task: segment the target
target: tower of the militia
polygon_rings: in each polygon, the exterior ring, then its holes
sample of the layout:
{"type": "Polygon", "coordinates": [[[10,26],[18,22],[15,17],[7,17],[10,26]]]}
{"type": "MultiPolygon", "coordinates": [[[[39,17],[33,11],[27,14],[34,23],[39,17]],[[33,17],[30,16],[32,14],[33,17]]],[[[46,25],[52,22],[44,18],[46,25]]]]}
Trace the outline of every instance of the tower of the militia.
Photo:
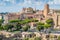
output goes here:
{"type": "Polygon", "coordinates": [[[46,19],[48,12],[49,14],[49,4],[45,4],[44,9],[44,15],[46,19]]]}

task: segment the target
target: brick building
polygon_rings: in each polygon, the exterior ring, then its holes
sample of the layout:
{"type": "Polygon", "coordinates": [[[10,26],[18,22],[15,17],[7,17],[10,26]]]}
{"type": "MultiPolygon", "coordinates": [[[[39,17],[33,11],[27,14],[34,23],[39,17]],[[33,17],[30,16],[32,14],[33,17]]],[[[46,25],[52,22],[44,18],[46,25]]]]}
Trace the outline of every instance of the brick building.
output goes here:
{"type": "MultiPolygon", "coordinates": [[[[34,8],[28,7],[30,8],[23,8],[22,12],[14,13],[9,13],[3,16],[4,20],[5,20],[4,23],[8,23],[9,20],[21,19],[19,20],[26,19],[26,18],[33,19],[34,18],[38,20],[38,22],[45,22],[47,19],[52,18],[54,21],[54,28],[60,28],[60,20],[59,22],[60,18],[60,15],[53,10],[54,9],[49,9],[49,5],[47,4],[45,4],[44,9],[45,10],[37,10],[39,11],[32,9],[34,8]]],[[[33,21],[31,25],[35,24],[33,23],[33,21]]],[[[0,17],[1,18],[2,18],[1,14],[0,17]]]]}

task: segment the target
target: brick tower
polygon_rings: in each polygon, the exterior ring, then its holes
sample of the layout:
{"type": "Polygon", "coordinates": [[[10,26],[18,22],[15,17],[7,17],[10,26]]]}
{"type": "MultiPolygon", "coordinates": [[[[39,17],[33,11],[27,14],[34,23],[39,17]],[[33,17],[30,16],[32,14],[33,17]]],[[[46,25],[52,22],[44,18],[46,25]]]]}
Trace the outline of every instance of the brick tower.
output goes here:
{"type": "Polygon", "coordinates": [[[44,9],[44,13],[43,13],[46,19],[48,12],[49,14],[49,4],[45,4],[44,9]]]}

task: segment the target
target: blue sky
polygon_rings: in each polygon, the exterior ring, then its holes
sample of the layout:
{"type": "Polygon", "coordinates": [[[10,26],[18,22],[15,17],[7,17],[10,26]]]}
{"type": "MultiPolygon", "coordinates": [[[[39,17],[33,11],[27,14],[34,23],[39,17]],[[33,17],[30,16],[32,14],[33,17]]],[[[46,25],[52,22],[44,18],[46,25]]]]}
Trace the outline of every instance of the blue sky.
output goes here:
{"type": "Polygon", "coordinates": [[[49,4],[51,9],[60,9],[60,0],[0,0],[0,12],[17,12],[21,11],[24,6],[24,8],[27,7],[25,8],[30,7],[35,8],[41,10],[44,8],[44,4],[48,3],[49,4]]]}

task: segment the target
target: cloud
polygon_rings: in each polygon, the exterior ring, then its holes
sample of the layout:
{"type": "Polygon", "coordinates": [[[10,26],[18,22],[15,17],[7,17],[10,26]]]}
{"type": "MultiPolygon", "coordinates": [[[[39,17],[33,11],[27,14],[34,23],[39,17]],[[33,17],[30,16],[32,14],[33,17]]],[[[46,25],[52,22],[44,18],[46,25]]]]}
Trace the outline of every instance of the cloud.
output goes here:
{"type": "Polygon", "coordinates": [[[59,4],[60,6],[60,0],[52,0],[54,1],[49,1],[48,4],[54,4],[52,5],[59,4]]]}
{"type": "Polygon", "coordinates": [[[0,6],[5,6],[7,4],[3,3],[0,3],[0,6]]]}
{"type": "Polygon", "coordinates": [[[32,1],[30,0],[24,0],[24,4],[32,4],[32,1]]]}
{"type": "Polygon", "coordinates": [[[23,3],[19,3],[19,5],[25,6],[29,6],[33,5],[38,6],[42,4],[44,2],[32,0],[24,0],[24,2],[23,3]]]}
{"type": "Polygon", "coordinates": [[[19,3],[18,5],[23,6],[29,6],[33,4],[31,0],[24,0],[24,2],[23,3],[19,3]]]}
{"type": "Polygon", "coordinates": [[[40,5],[44,3],[42,2],[35,2],[35,5],[39,6],[40,5]]]}
{"type": "Polygon", "coordinates": [[[54,1],[49,1],[47,2],[49,5],[53,5],[54,3],[54,1]]]}
{"type": "Polygon", "coordinates": [[[53,0],[54,4],[60,4],[60,0],[54,0],[54,2],[53,0]]]}
{"type": "Polygon", "coordinates": [[[11,1],[9,0],[2,0],[5,1],[11,1]]]}
{"type": "Polygon", "coordinates": [[[47,0],[49,1],[45,0],[2,0],[2,4],[1,2],[0,5],[6,5],[4,4],[8,5],[6,4],[16,5],[14,4],[22,6],[34,5],[38,6],[42,4],[45,4],[45,2],[51,5],[58,4],[60,4],[60,0],[47,0]]]}
{"type": "Polygon", "coordinates": [[[17,3],[14,1],[16,0],[3,0],[3,2],[9,2],[13,4],[17,3]]]}

